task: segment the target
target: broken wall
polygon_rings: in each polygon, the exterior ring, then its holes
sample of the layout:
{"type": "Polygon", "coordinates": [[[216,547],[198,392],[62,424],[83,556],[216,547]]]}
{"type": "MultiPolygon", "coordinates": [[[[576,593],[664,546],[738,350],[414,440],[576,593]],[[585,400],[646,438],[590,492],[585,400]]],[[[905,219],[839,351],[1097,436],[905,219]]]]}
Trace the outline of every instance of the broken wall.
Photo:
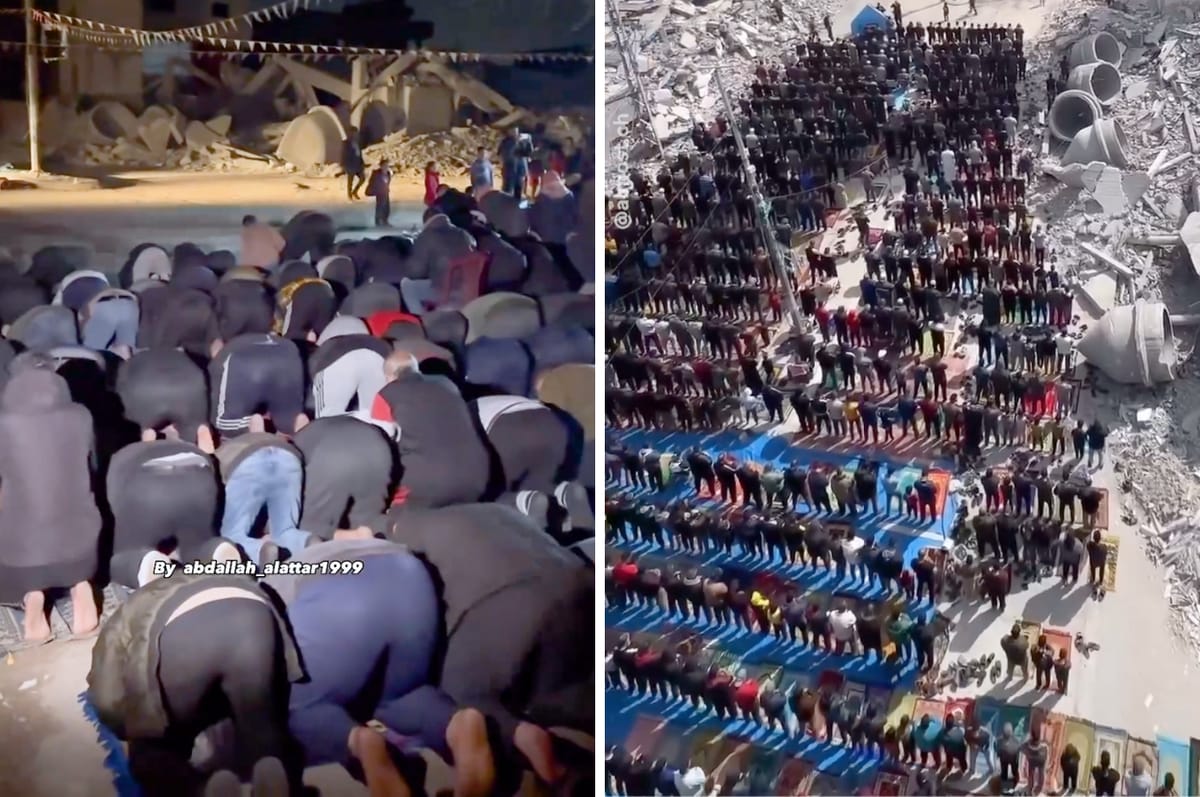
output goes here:
{"type": "MultiPolygon", "coordinates": [[[[70,57],[59,62],[59,98],[72,107],[78,98],[85,95],[98,99],[113,99],[129,105],[136,110],[141,108],[143,93],[143,66],[141,52],[105,51],[95,47],[72,48],[70,57]]],[[[139,29],[143,28],[143,0],[74,0],[58,9],[66,14],[103,23],[139,29]]],[[[206,9],[209,4],[201,3],[206,9]]]]}
{"type": "Polygon", "coordinates": [[[406,106],[407,133],[411,136],[434,132],[443,132],[453,127],[456,113],[454,92],[444,86],[418,84],[407,88],[406,106]]]}

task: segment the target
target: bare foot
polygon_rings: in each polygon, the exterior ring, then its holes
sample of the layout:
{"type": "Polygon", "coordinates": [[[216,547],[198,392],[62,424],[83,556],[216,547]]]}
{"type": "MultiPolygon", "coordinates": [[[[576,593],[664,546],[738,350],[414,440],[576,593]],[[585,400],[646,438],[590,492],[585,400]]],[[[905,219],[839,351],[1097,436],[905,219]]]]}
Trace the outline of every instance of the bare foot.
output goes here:
{"type": "Polygon", "coordinates": [[[348,748],[362,766],[370,797],[411,797],[411,791],[392,761],[385,739],[378,733],[364,726],[358,726],[352,730],[348,742],[348,748]]]}
{"type": "Polygon", "coordinates": [[[455,763],[454,786],[454,797],[487,797],[492,791],[495,781],[495,764],[489,742],[485,717],[476,709],[461,709],[453,716],[446,731],[446,739],[455,763]]]}
{"type": "Polygon", "coordinates": [[[251,433],[264,433],[266,429],[265,417],[260,414],[253,414],[249,421],[248,431],[251,433]]]}
{"type": "Polygon", "coordinates": [[[554,756],[551,735],[542,728],[527,722],[521,722],[514,731],[514,745],[523,754],[538,777],[547,783],[554,783],[562,777],[563,771],[554,756]]]}
{"type": "Polygon", "coordinates": [[[339,529],[334,532],[333,539],[338,540],[350,540],[355,539],[360,540],[373,539],[374,535],[370,528],[365,526],[361,526],[354,529],[339,529]]]}
{"type": "Polygon", "coordinates": [[[214,454],[216,450],[216,446],[213,434],[210,428],[206,425],[200,425],[197,430],[197,446],[203,451],[208,454],[214,454]]]}
{"type": "Polygon", "coordinates": [[[179,430],[173,425],[169,425],[163,429],[163,433],[166,440],[178,441],[180,438],[179,430]]]}
{"type": "Polygon", "coordinates": [[[38,591],[26,593],[23,602],[24,614],[24,641],[34,643],[45,641],[51,637],[51,629],[48,621],[45,604],[45,597],[43,592],[38,591]]]}
{"type": "Polygon", "coordinates": [[[72,633],[77,636],[88,634],[97,629],[99,625],[99,619],[98,610],[92,585],[85,581],[75,585],[71,590],[72,612],[73,616],[72,633]]]}
{"type": "Polygon", "coordinates": [[[294,433],[298,433],[310,423],[310,420],[305,413],[300,413],[296,418],[294,422],[294,433]]]}
{"type": "Polygon", "coordinates": [[[157,432],[151,428],[147,428],[142,431],[141,440],[144,442],[152,442],[157,440],[157,432]]]}

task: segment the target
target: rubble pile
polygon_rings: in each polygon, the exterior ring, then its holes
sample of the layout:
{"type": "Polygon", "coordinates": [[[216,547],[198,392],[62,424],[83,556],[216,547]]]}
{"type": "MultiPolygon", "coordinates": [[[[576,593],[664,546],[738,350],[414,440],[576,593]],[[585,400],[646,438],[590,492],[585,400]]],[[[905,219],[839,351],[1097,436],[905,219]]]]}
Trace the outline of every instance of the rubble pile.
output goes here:
{"type": "MultiPolygon", "coordinates": [[[[792,50],[793,42],[807,37],[810,27],[819,27],[825,14],[835,15],[843,4],[834,0],[816,0],[806,4],[801,15],[788,8],[781,16],[780,5],[764,0],[717,0],[703,4],[677,0],[617,0],[617,5],[631,57],[652,111],[654,130],[670,156],[683,147],[694,121],[709,123],[720,113],[720,96],[713,74],[719,64],[730,97],[741,97],[754,76],[754,65],[761,60],[775,59],[792,50]]],[[[611,25],[606,26],[605,88],[606,110],[610,123],[606,176],[610,192],[627,190],[629,165],[657,158],[657,150],[640,144],[624,125],[637,118],[636,103],[628,84],[611,25]]]]}
{"type": "Polygon", "coordinates": [[[447,174],[465,172],[474,158],[477,148],[482,147],[494,157],[503,134],[501,130],[485,127],[456,127],[444,133],[432,133],[409,137],[403,132],[392,133],[382,141],[364,150],[364,159],[369,168],[386,158],[396,176],[408,175],[417,176],[423,173],[427,163],[432,161],[447,174]]]}
{"type": "Polygon", "coordinates": [[[408,54],[388,59],[352,58],[350,80],[281,55],[268,57],[257,71],[224,62],[216,76],[186,61],[177,60],[147,86],[148,107],[138,113],[118,101],[103,100],[79,112],[52,100],[42,108],[42,153],[76,163],[216,171],[300,171],[315,177],[336,170],[343,141],[354,127],[365,145],[376,145],[376,161],[388,152],[404,173],[433,160],[449,173],[470,161],[478,144],[492,149],[501,132],[514,125],[559,124],[579,136],[579,127],[556,117],[544,120],[514,105],[483,82],[444,64],[408,54]],[[473,127],[459,127],[469,118],[473,127]]]}
{"type": "MultiPolygon", "coordinates": [[[[1185,224],[1191,210],[1189,196],[1200,173],[1200,139],[1194,125],[1200,106],[1189,91],[1189,81],[1200,79],[1200,70],[1191,65],[1200,53],[1200,26],[1192,22],[1190,8],[1171,9],[1165,17],[1148,2],[1105,5],[1086,3],[1058,11],[1046,23],[1040,47],[1032,48],[1025,103],[1029,116],[1039,119],[1024,144],[1042,155],[1041,170],[1056,179],[1033,186],[1029,205],[1048,209],[1050,243],[1059,267],[1079,288],[1085,309],[1096,319],[1119,302],[1139,298],[1158,301],[1163,295],[1161,278],[1176,256],[1187,257],[1193,233],[1185,224]],[[1059,60],[1066,54],[1070,68],[1067,86],[1047,113],[1045,87],[1047,74],[1060,75],[1059,60]],[[1109,256],[1100,259],[1080,245],[1087,243],[1109,256]],[[1065,130],[1052,131],[1056,123],[1065,123],[1065,130]]],[[[1194,244],[1200,244],[1200,217],[1196,217],[1194,244]]]]}
{"type": "Polygon", "coordinates": [[[1174,630],[1195,648],[1200,649],[1200,513],[1186,517],[1181,517],[1162,526],[1143,524],[1139,528],[1147,552],[1152,561],[1165,568],[1165,595],[1171,608],[1174,630]]]}

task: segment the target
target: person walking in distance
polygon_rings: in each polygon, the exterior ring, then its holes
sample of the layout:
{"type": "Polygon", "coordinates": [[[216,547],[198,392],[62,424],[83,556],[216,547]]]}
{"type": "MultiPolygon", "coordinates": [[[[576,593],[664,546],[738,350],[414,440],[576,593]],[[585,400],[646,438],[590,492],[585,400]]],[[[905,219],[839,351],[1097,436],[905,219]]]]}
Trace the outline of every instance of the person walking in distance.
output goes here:
{"type": "Polygon", "coordinates": [[[351,127],[342,143],[342,167],[347,179],[347,199],[355,200],[360,198],[359,193],[365,182],[365,167],[358,129],[351,127]]]}
{"type": "Polygon", "coordinates": [[[390,207],[390,185],[392,174],[388,162],[385,160],[380,162],[379,166],[375,169],[370,178],[367,191],[368,195],[375,199],[375,226],[380,227],[389,227],[390,207]]]}

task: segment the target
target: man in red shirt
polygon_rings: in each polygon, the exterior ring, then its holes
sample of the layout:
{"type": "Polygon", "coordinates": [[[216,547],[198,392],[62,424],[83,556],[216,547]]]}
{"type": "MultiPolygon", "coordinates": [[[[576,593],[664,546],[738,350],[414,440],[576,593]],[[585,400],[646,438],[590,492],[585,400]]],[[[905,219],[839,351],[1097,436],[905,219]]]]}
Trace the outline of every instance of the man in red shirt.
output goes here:
{"type": "Polygon", "coordinates": [[[733,701],[733,680],[731,675],[723,670],[719,670],[709,678],[706,693],[706,702],[712,706],[719,719],[735,718],[735,713],[733,701]]]}
{"type": "Polygon", "coordinates": [[[734,703],[746,719],[761,723],[761,718],[758,711],[758,705],[759,685],[755,679],[747,678],[734,686],[734,703]]]}
{"type": "Polygon", "coordinates": [[[613,579],[616,589],[616,597],[621,606],[628,604],[631,591],[635,588],[638,581],[639,569],[633,558],[627,555],[622,555],[613,569],[613,579]]]}
{"type": "Polygon", "coordinates": [[[823,301],[815,310],[815,316],[823,341],[829,342],[829,329],[831,314],[823,301]]]}
{"type": "Polygon", "coordinates": [[[847,314],[847,325],[849,338],[851,343],[856,346],[863,345],[859,313],[857,309],[850,309],[847,314]]]}

